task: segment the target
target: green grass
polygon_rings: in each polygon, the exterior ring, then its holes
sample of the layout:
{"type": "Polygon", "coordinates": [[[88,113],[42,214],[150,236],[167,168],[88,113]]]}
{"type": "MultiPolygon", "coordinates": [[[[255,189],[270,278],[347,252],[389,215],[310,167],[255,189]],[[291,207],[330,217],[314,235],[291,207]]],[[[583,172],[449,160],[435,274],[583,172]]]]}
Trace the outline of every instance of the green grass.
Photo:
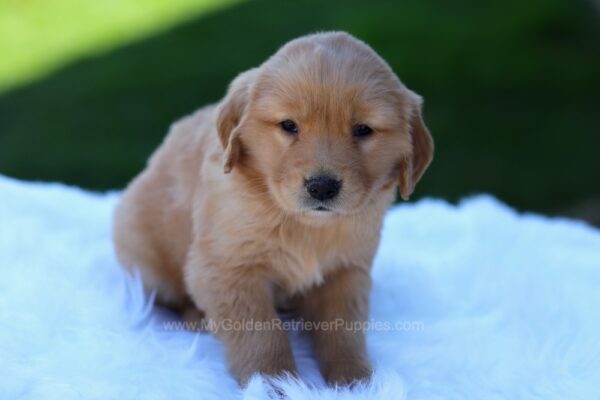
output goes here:
{"type": "Polygon", "coordinates": [[[205,14],[184,15],[186,22],[153,25],[143,38],[124,40],[128,44],[116,48],[114,39],[107,39],[102,51],[74,60],[42,79],[0,94],[0,173],[27,179],[58,180],[94,189],[120,188],[141,169],[150,152],[159,144],[172,121],[206,103],[219,100],[229,82],[237,73],[260,63],[288,39],[317,30],[345,29],[368,42],[385,58],[408,86],[425,96],[425,116],[436,142],[436,158],[415,194],[440,196],[453,200],[472,193],[489,191],[518,208],[546,211],[562,210],[589,198],[600,198],[600,168],[598,157],[600,142],[600,30],[598,15],[589,2],[573,0],[530,0],[446,1],[426,0],[380,1],[336,0],[328,1],[248,1],[205,14]]]}
{"type": "Polygon", "coordinates": [[[0,2],[0,53],[2,57],[0,64],[0,92],[20,84],[45,76],[72,61],[82,57],[106,52],[116,47],[148,35],[162,31],[183,21],[236,1],[231,0],[87,0],[4,0],[0,2]]]}

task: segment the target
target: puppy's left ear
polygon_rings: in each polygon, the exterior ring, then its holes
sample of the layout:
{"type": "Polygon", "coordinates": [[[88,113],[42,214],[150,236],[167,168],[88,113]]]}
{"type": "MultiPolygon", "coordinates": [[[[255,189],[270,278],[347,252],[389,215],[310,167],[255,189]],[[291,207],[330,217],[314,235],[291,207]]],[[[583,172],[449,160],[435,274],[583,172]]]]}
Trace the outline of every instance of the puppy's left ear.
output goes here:
{"type": "Polygon", "coordinates": [[[240,139],[241,129],[248,105],[250,88],[252,82],[256,73],[255,69],[244,72],[236,77],[229,87],[228,93],[218,107],[216,125],[220,141],[224,150],[224,172],[229,173],[240,156],[240,139]]]}
{"type": "Polygon", "coordinates": [[[433,159],[434,145],[433,140],[422,118],[422,98],[411,91],[409,96],[412,100],[412,108],[409,121],[409,128],[412,146],[412,153],[407,157],[401,161],[401,170],[399,179],[400,189],[400,195],[403,200],[408,200],[418,182],[433,159]]]}

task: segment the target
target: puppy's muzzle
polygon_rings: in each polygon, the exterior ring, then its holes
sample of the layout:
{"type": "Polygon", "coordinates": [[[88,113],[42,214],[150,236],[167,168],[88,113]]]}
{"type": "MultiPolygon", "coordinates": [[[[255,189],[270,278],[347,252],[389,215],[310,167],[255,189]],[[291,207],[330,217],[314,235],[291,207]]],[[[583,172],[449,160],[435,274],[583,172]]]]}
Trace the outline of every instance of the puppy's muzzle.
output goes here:
{"type": "Polygon", "coordinates": [[[309,195],[313,198],[320,201],[325,201],[334,199],[339,193],[342,186],[342,181],[328,175],[317,175],[305,180],[305,187],[309,195]]]}

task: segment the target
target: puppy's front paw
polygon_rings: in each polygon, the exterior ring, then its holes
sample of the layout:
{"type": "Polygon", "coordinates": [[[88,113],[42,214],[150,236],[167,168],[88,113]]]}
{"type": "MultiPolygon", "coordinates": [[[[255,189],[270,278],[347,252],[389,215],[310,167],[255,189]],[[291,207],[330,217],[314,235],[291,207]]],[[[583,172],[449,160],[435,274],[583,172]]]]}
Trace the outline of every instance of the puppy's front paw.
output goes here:
{"type": "MultiPolygon", "coordinates": [[[[238,348],[237,351],[230,351],[230,369],[232,373],[237,379],[240,384],[244,385],[253,375],[258,374],[268,377],[278,377],[288,375],[295,376],[297,375],[295,362],[290,348],[288,342],[282,342],[278,348],[275,346],[270,349],[268,343],[262,344],[263,348],[256,344],[243,348],[238,348]]],[[[276,340],[270,343],[275,344],[276,340]]]]}
{"type": "Polygon", "coordinates": [[[271,363],[265,362],[258,363],[254,365],[234,366],[231,367],[231,371],[241,385],[245,385],[250,379],[250,378],[256,374],[262,375],[266,377],[277,377],[290,376],[297,377],[296,367],[293,361],[291,362],[279,360],[280,361],[271,361],[271,363]]]}
{"type": "Polygon", "coordinates": [[[343,386],[352,385],[362,381],[368,381],[372,375],[372,368],[369,362],[363,359],[353,359],[351,360],[341,360],[334,362],[330,362],[324,370],[323,372],[326,380],[330,385],[338,385],[343,386]]]}

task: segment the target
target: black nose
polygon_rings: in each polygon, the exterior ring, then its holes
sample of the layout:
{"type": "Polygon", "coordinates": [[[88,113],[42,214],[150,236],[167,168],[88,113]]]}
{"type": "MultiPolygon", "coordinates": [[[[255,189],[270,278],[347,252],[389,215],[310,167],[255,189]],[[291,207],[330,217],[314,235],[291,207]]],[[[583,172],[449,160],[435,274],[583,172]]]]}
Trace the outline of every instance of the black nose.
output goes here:
{"type": "Polygon", "coordinates": [[[323,175],[312,177],[305,181],[306,189],[310,196],[318,200],[322,201],[329,200],[337,196],[339,192],[342,185],[340,181],[336,179],[329,176],[323,175]]]}

